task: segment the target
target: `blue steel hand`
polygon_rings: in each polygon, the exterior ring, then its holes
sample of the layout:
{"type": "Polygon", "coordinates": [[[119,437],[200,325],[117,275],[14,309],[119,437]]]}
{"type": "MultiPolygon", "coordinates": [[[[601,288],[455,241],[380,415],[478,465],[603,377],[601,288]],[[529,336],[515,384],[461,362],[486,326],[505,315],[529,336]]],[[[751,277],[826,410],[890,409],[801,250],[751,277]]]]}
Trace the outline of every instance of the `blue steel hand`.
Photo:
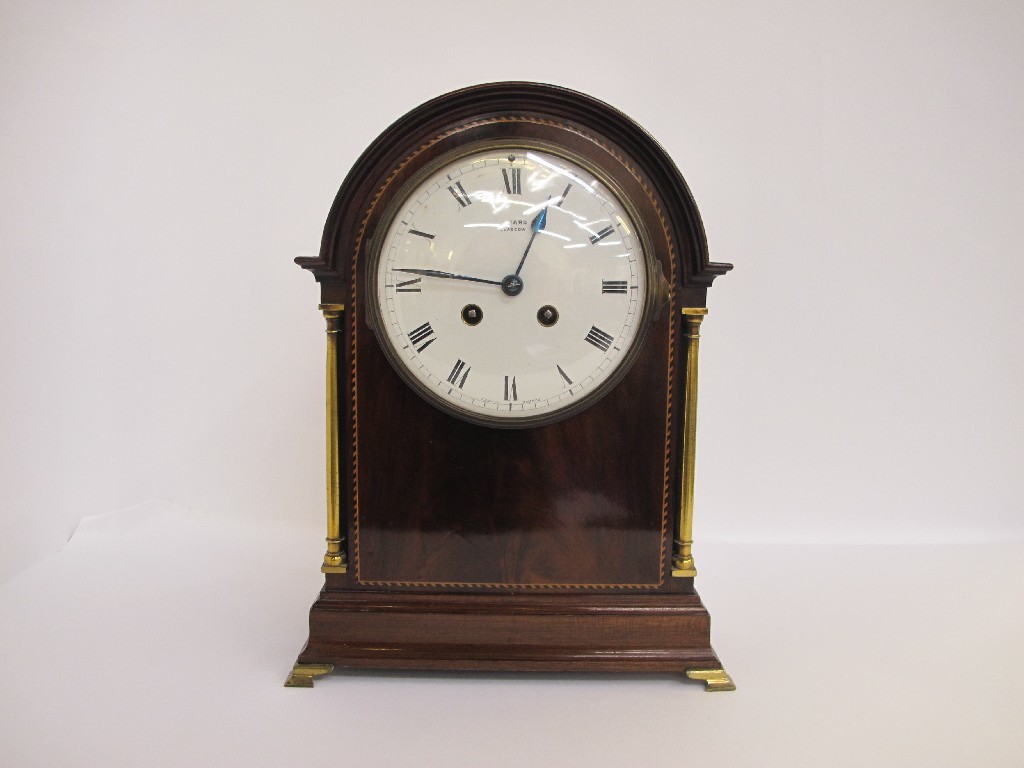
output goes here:
{"type": "Polygon", "coordinates": [[[396,268],[391,271],[400,272],[432,277],[475,282],[496,285],[501,285],[500,281],[491,280],[480,278],[456,274],[437,270],[429,269],[396,268]]]}
{"type": "MultiPolygon", "coordinates": [[[[528,254],[536,237],[537,233],[545,228],[548,207],[546,204],[533,220],[531,226],[533,232],[527,245],[521,260],[514,274],[519,276],[528,254]]],[[[551,196],[548,199],[550,202],[551,196]]]]}

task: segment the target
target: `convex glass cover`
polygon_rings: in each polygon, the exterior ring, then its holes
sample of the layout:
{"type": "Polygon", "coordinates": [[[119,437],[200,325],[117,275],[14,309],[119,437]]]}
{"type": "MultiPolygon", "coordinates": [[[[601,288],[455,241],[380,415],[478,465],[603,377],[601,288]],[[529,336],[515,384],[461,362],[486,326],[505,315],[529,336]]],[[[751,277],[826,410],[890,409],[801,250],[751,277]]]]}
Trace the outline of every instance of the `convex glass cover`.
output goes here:
{"type": "Polygon", "coordinates": [[[399,374],[429,401],[460,418],[496,426],[527,426],[559,419],[592,404],[623,376],[644,336],[650,313],[651,269],[638,228],[626,202],[580,160],[570,159],[556,150],[500,146],[447,159],[411,183],[386,215],[371,269],[372,322],[386,352],[399,374]]]}

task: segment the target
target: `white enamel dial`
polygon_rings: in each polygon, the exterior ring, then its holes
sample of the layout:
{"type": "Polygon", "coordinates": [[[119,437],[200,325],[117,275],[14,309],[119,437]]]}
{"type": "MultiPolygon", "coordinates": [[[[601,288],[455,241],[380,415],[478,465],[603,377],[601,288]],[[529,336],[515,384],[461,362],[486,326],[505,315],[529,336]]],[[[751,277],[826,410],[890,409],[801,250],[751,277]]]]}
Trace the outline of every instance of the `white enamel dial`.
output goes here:
{"type": "Polygon", "coordinates": [[[503,426],[525,426],[570,414],[604,394],[629,365],[631,348],[642,340],[649,287],[649,272],[637,228],[623,204],[605,184],[581,165],[551,152],[524,148],[494,148],[461,157],[435,170],[400,201],[377,239],[380,249],[371,271],[376,331],[397,371],[432,402],[467,420],[503,426]]]}

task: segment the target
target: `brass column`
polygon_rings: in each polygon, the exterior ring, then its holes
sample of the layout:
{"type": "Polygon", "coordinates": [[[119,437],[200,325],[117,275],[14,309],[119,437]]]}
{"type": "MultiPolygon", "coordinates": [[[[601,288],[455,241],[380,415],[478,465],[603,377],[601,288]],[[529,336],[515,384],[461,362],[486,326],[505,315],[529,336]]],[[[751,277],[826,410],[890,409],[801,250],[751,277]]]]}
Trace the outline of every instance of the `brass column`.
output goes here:
{"type": "Polygon", "coordinates": [[[325,573],[347,573],[347,554],[341,526],[341,492],[340,488],[338,374],[338,339],[343,324],[344,304],[320,304],[326,323],[327,345],[326,374],[326,479],[327,501],[327,546],[321,571],[325,573]]]}
{"type": "Polygon", "coordinates": [[[688,341],[684,398],[684,410],[680,504],[677,537],[674,544],[672,577],[691,577],[697,575],[692,554],[692,535],[696,429],[700,325],[707,313],[707,308],[681,308],[685,324],[684,337],[688,341]]]}

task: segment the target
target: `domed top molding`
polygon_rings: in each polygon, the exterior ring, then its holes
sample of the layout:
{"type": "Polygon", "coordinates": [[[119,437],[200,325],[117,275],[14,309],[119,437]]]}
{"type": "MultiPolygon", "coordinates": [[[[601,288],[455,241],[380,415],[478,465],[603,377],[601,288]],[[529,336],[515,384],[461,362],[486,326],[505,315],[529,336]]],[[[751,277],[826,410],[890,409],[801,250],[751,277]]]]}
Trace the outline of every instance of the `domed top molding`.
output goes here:
{"type": "Polygon", "coordinates": [[[404,115],[378,136],[356,161],[341,186],[328,216],[318,257],[298,257],[295,262],[312,272],[320,283],[346,283],[351,277],[351,259],[357,250],[366,246],[366,215],[383,184],[396,173],[396,158],[403,158],[426,143],[469,122],[492,121],[496,131],[509,128],[502,118],[548,121],[571,125],[574,129],[620,149],[658,197],[678,259],[681,288],[703,290],[718,276],[732,268],[731,264],[709,261],[705,232],[695,201],[680,171],[664,149],[637,123],[610,105],[581,93],[557,86],[527,82],[499,82],[465,88],[434,98],[404,115]]]}

